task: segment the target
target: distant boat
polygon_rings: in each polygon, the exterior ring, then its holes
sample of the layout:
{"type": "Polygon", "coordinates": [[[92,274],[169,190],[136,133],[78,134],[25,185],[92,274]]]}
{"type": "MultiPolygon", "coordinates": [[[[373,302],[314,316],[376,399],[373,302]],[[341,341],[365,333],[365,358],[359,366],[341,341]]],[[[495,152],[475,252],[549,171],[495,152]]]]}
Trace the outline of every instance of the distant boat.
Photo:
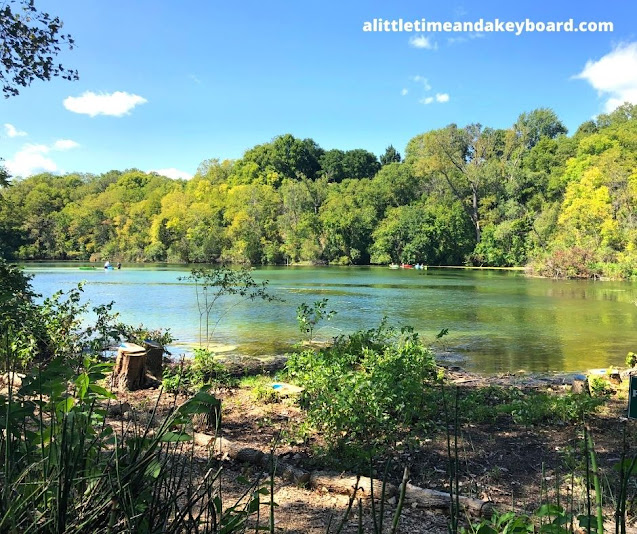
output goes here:
{"type": "Polygon", "coordinates": [[[94,266],[81,266],[80,265],[79,270],[96,270],[96,267],[94,266]]]}
{"type": "Polygon", "coordinates": [[[389,265],[389,269],[399,269],[400,266],[397,264],[393,264],[393,263],[389,265]]]}
{"type": "Polygon", "coordinates": [[[404,263],[400,265],[401,268],[406,269],[413,269],[414,267],[414,266],[410,264],[406,264],[404,263]]]}

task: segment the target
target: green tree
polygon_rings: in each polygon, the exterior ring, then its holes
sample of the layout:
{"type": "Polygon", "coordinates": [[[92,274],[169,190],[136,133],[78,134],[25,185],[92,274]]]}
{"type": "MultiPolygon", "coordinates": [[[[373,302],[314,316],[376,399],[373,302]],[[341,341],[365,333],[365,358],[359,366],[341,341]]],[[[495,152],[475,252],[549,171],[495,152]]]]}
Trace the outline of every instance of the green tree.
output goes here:
{"type": "Polygon", "coordinates": [[[514,127],[515,132],[523,141],[527,148],[531,148],[537,144],[542,137],[553,139],[560,135],[567,134],[567,129],[552,110],[548,108],[540,108],[530,112],[521,114],[518,119],[514,127]]]}
{"type": "Polygon", "coordinates": [[[391,145],[386,148],[386,149],[384,154],[380,156],[380,163],[382,167],[391,163],[400,163],[402,160],[400,153],[391,145]]]}
{"type": "Polygon", "coordinates": [[[355,178],[359,179],[366,178],[373,178],[380,168],[380,165],[376,156],[372,153],[363,149],[354,149],[345,152],[343,156],[343,172],[346,178],[355,178]]]}
{"type": "Polygon", "coordinates": [[[433,187],[445,189],[460,203],[474,227],[476,244],[481,240],[481,200],[500,179],[502,171],[499,156],[501,148],[501,138],[497,131],[474,124],[461,129],[453,124],[442,129],[433,131],[412,139],[407,146],[407,161],[413,166],[414,174],[434,181],[433,187]]]}

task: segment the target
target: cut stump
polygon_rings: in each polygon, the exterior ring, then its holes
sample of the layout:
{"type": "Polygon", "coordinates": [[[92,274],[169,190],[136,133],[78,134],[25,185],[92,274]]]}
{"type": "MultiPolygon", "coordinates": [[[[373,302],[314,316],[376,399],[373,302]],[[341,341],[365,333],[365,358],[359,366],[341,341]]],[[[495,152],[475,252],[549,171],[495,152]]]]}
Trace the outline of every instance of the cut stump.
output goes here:
{"type": "Polygon", "coordinates": [[[144,346],[146,350],[146,362],[147,370],[152,377],[161,382],[163,379],[163,360],[164,348],[160,343],[149,340],[144,340],[144,346]]]}
{"type": "Polygon", "coordinates": [[[118,353],[111,380],[114,387],[120,390],[134,390],[142,388],[146,385],[146,350],[141,346],[130,343],[124,343],[118,349],[118,353]]]}

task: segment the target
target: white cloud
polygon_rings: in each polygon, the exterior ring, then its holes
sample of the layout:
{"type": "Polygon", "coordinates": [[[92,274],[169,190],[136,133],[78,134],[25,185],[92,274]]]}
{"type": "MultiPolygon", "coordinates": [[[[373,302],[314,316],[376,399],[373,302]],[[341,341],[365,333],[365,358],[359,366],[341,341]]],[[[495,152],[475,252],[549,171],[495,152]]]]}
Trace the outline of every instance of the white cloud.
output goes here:
{"type": "Polygon", "coordinates": [[[401,92],[401,95],[404,96],[408,94],[408,90],[407,88],[403,88],[401,92]]]}
{"type": "Polygon", "coordinates": [[[431,90],[431,86],[426,78],[422,76],[418,75],[411,77],[411,80],[417,83],[422,84],[425,91],[427,91],[431,90]]]}
{"type": "Polygon", "coordinates": [[[4,126],[6,135],[10,138],[26,136],[28,135],[27,132],[18,130],[16,127],[11,124],[5,122],[4,126]]]}
{"type": "Polygon", "coordinates": [[[50,146],[42,144],[26,144],[10,158],[5,161],[5,166],[11,175],[25,177],[42,172],[57,172],[59,168],[55,161],[47,155],[52,151],[62,151],[71,149],[80,146],[77,142],[66,139],[61,139],[56,141],[50,146]]]}
{"type": "Polygon", "coordinates": [[[420,103],[427,105],[430,104],[434,101],[434,97],[427,97],[422,99],[421,98],[420,103]]]}
{"type": "Polygon", "coordinates": [[[637,105],[637,42],[632,42],[619,45],[609,53],[596,61],[589,60],[582,71],[574,78],[583,79],[589,82],[593,88],[597,90],[599,95],[609,98],[605,104],[605,111],[610,112],[620,105],[627,101],[637,105]]]}
{"type": "Polygon", "coordinates": [[[163,168],[165,169],[150,170],[146,172],[152,173],[153,172],[166,177],[173,179],[183,179],[187,180],[193,177],[192,175],[184,171],[179,170],[175,168],[163,168]]]}
{"type": "Polygon", "coordinates": [[[445,103],[449,101],[450,98],[448,94],[446,93],[437,93],[435,96],[437,102],[441,103],[445,103]]]}
{"type": "Polygon", "coordinates": [[[78,97],[67,97],[63,103],[65,108],[70,111],[81,114],[86,114],[92,117],[99,115],[105,115],[119,117],[129,114],[135,106],[146,103],[146,99],[138,95],[120,91],[112,93],[95,93],[91,91],[87,91],[78,97]]]}
{"type": "Polygon", "coordinates": [[[426,36],[421,34],[422,35],[416,36],[417,35],[412,36],[409,40],[409,45],[415,48],[434,50],[438,49],[437,48],[437,43],[436,43],[426,36]]]}
{"type": "Polygon", "coordinates": [[[53,148],[56,150],[67,150],[79,147],[79,143],[69,139],[61,139],[54,142],[53,148]]]}
{"type": "Polygon", "coordinates": [[[44,145],[37,145],[27,144],[11,158],[5,161],[5,166],[12,176],[17,176],[26,177],[39,172],[54,172],[58,170],[56,163],[51,159],[45,156],[50,150],[48,146],[44,145]]]}

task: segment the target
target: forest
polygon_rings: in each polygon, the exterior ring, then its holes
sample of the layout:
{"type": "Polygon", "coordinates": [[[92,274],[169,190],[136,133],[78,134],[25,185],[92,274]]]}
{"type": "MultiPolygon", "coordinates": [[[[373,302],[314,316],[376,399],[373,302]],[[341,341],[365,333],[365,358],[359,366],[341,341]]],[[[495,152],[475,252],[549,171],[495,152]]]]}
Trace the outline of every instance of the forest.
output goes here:
{"type": "Polygon", "coordinates": [[[135,169],[94,174],[41,174],[6,181],[0,192],[0,256],[22,260],[57,260],[263,264],[307,263],[348,265],[402,263],[421,263],[429,265],[526,266],[533,274],[554,277],[631,279],[637,275],[637,106],[626,103],[610,113],[585,122],[571,135],[552,109],[539,109],[521,114],[509,129],[495,129],[476,124],[464,126],[451,125],[412,137],[402,156],[392,145],[379,157],[366,150],[324,150],[315,141],[286,134],[247,150],[239,160],[205,160],[191,180],[176,180],[135,169]]]}

